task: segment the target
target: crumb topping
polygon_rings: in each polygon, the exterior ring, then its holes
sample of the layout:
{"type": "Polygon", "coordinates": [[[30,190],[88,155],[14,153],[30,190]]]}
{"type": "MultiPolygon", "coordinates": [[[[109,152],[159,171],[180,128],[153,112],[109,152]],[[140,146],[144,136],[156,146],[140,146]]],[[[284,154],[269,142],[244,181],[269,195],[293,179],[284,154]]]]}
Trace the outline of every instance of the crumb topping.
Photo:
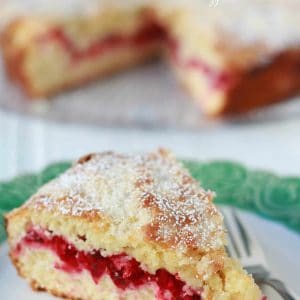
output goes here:
{"type": "Polygon", "coordinates": [[[146,239],[164,246],[179,249],[197,249],[204,252],[222,247],[224,242],[224,232],[222,224],[222,217],[212,203],[213,193],[202,189],[197,181],[192,178],[186,169],[166,150],[159,150],[152,153],[140,155],[126,155],[110,152],[95,154],[84,157],[76,164],[58,178],[44,186],[30,200],[27,205],[35,209],[45,209],[65,215],[75,216],[97,215],[106,217],[117,226],[118,230],[125,232],[135,230],[142,231],[146,239]]]}

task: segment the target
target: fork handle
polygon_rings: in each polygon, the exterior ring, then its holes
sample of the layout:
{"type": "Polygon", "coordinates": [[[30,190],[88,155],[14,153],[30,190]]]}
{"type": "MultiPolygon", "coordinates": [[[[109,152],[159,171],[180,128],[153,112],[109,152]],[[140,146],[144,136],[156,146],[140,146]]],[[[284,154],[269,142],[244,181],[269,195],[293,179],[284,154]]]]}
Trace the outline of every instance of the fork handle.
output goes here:
{"type": "Polygon", "coordinates": [[[292,293],[286,286],[283,282],[277,279],[270,278],[260,279],[259,283],[267,285],[271,287],[278,292],[279,295],[285,300],[299,300],[300,298],[292,295],[292,293]]]}

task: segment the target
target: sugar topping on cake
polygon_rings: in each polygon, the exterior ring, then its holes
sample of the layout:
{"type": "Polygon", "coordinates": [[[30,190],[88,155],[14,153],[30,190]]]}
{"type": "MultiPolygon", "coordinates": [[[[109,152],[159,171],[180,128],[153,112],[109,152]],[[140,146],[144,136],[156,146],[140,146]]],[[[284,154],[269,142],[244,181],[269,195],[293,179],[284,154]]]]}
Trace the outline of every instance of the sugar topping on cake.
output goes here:
{"type": "Polygon", "coordinates": [[[221,0],[216,8],[216,17],[220,25],[221,29],[232,34],[235,38],[236,36],[242,44],[250,45],[254,43],[260,43],[277,50],[283,49],[288,46],[298,45],[300,42],[300,33],[298,25],[300,20],[299,10],[300,8],[300,2],[293,0],[270,0],[221,0]]]}
{"type": "MultiPolygon", "coordinates": [[[[51,18],[60,18],[96,15],[109,8],[117,8],[125,11],[148,7],[156,14],[159,23],[166,23],[163,16],[174,15],[175,20],[179,15],[185,15],[185,23],[192,23],[184,31],[186,35],[205,35],[226,47],[234,49],[252,49],[259,62],[267,62],[271,54],[277,54],[287,48],[300,46],[300,30],[298,25],[300,21],[300,2],[296,0],[221,0],[217,1],[201,0],[168,0],[164,1],[134,0],[126,1],[116,0],[112,1],[104,0],[75,0],[61,1],[55,0],[50,2],[46,1],[29,0],[25,1],[6,0],[1,4],[0,15],[0,28],[19,16],[27,16],[31,17],[45,15],[51,18]]],[[[198,38],[194,38],[196,45],[198,38]]]]}
{"type": "Polygon", "coordinates": [[[0,6],[0,28],[16,18],[24,17],[46,16],[50,18],[70,18],[94,15],[108,8],[119,8],[129,10],[141,7],[150,1],[148,0],[126,0],[128,1],[116,0],[112,1],[106,0],[54,0],[50,1],[46,0],[28,0],[24,1],[14,0],[2,0],[0,6]]]}
{"type": "Polygon", "coordinates": [[[97,13],[103,9],[109,7],[132,8],[139,7],[143,5],[151,3],[151,1],[147,0],[129,0],[125,1],[119,0],[64,0],[65,1],[57,0],[53,0],[50,2],[47,0],[28,0],[24,1],[14,0],[3,0],[1,3],[1,7],[0,16],[5,17],[10,17],[26,15],[32,16],[34,14],[39,14],[53,16],[79,16],[93,14],[97,13]]]}
{"type": "Polygon", "coordinates": [[[299,11],[300,3],[298,0],[224,0],[214,1],[214,5],[210,5],[213,1],[205,0],[173,0],[163,1],[136,0],[124,1],[116,0],[112,1],[102,0],[75,0],[61,1],[55,0],[50,3],[46,0],[41,1],[33,0],[20,1],[12,0],[5,0],[1,5],[1,19],[12,18],[19,15],[46,14],[50,16],[63,15],[75,16],[78,15],[96,13],[108,7],[132,8],[146,5],[148,8],[166,9],[170,12],[179,8],[183,11],[187,12],[189,18],[197,20],[199,26],[208,26],[213,30],[217,29],[232,34],[238,38],[239,42],[249,45],[260,42],[276,49],[300,43],[299,25],[300,17],[299,11]]]}
{"type": "Polygon", "coordinates": [[[220,0],[214,5],[209,5],[209,0],[169,0],[159,4],[160,8],[164,10],[166,14],[173,10],[177,10],[181,15],[185,14],[186,19],[185,22],[191,22],[194,30],[185,34],[196,34],[199,30],[208,34],[210,38],[214,37],[218,40],[223,41],[227,41],[228,46],[241,48],[246,47],[261,47],[265,48],[265,54],[280,52],[288,47],[300,46],[300,30],[298,25],[300,21],[300,2],[297,0],[220,0]]]}
{"type": "Polygon", "coordinates": [[[35,196],[28,202],[28,206],[34,209],[45,209],[63,215],[69,215],[77,217],[96,216],[106,217],[117,227],[120,232],[125,232],[140,228],[148,240],[166,247],[185,249],[196,249],[204,251],[222,248],[224,241],[224,231],[222,225],[222,218],[212,203],[213,193],[202,189],[199,185],[170,153],[164,150],[160,150],[149,154],[131,156],[109,152],[93,154],[83,158],[63,175],[41,188],[35,196]]]}

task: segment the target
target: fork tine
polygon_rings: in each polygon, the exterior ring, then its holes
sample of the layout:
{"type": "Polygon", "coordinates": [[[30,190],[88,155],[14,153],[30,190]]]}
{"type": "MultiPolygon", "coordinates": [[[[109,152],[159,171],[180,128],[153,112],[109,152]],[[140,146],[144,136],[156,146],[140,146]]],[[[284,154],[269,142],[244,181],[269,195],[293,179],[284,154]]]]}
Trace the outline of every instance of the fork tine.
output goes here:
{"type": "Polygon", "coordinates": [[[245,228],[242,222],[238,216],[236,212],[237,211],[232,210],[232,213],[233,217],[235,220],[239,231],[242,239],[243,239],[244,244],[247,255],[249,256],[251,255],[250,246],[250,242],[251,242],[249,234],[245,228]]]}
{"type": "Polygon", "coordinates": [[[224,220],[224,224],[227,231],[228,242],[226,246],[226,249],[229,255],[229,256],[237,258],[240,256],[236,245],[229,230],[229,226],[226,215],[223,208],[221,209],[224,220]]]}
{"type": "Polygon", "coordinates": [[[294,297],[290,291],[286,287],[282,281],[278,280],[271,279],[270,276],[262,249],[256,239],[253,233],[244,226],[236,211],[233,210],[235,209],[225,208],[220,209],[223,213],[225,226],[227,227],[229,238],[229,244],[232,244],[231,247],[236,249],[240,256],[235,258],[239,258],[244,267],[248,272],[252,273],[253,277],[257,283],[261,283],[266,284],[274,288],[282,297],[284,299],[296,300],[299,297],[294,297]]]}
{"type": "MultiPolygon", "coordinates": [[[[233,210],[228,208],[222,208],[222,210],[224,217],[224,222],[228,232],[229,244],[234,250],[235,257],[241,259],[246,257],[249,256],[244,239],[244,238],[241,233],[241,231],[238,224],[236,219],[233,213],[233,210]]],[[[240,222],[240,226],[242,226],[241,224],[240,222]]]]}
{"type": "Polygon", "coordinates": [[[233,215],[236,221],[241,232],[242,237],[245,241],[245,246],[248,250],[249,256],[258,257],[260,258],[260,262],[264,267],[268,267],[266,262],[264,253],[257,240],[255,236],[250,229],[247,228],[243,223],[241,219],[238,215],[236,211],[232,210],[233,215]]]}

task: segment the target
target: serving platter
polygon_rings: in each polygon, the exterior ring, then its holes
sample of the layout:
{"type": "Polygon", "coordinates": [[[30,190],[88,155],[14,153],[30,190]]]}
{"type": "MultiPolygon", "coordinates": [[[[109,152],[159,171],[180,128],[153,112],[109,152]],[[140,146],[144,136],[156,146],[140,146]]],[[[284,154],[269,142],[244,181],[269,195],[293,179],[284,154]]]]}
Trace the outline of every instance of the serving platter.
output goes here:
{"type": "Polygon", "coordinates": [[[143,128],[201,129],[219,126],[224,122],[253,123],[263,123],[300,117],[300,98],[274,105],[245,115],[220,119],[210,119],[202,114],[199,106],[179,84],[167,63],[159,60],[153,61],[92,83],[73,90],[67,91],[49,99],[29,99],[20,88],[10,81],[6,74],[0,57],[0,109],[46,120],[51,120],[55,122],[83,124],[110,127],[133,128],[137,127],[143,128]]]}

